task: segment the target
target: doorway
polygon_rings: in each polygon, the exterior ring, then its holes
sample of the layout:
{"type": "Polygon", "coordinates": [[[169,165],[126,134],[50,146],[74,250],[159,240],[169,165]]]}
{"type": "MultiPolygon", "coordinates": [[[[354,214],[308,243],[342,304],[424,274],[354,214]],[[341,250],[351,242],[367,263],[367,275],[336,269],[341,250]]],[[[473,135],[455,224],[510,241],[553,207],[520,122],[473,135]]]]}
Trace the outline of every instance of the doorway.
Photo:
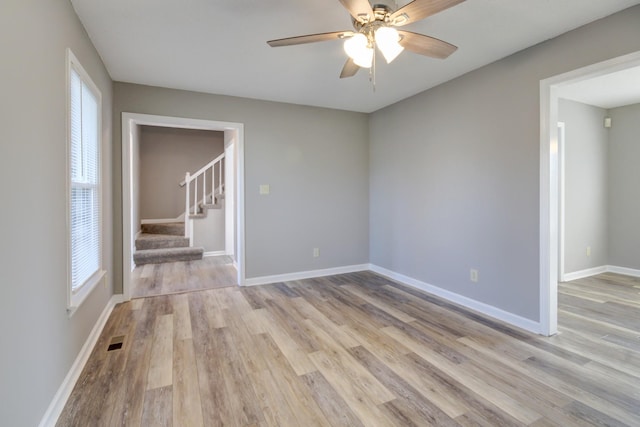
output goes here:
{"type": "Polygon", "coordinates": [[[226,221],[226,231],[231,237],[224,238],[236,266],[238,285],[245,285],[244,215],[244,195],[243,191],[244,163],[244,141],[243,124],[236,123],[130,113],[122,113],[122,150],[123,156],[122,171],[123,195],[123,300],[131,299],[131,281],[134,264],[132,258],[134,250],[138,224],[140,220],[138,200],[139,195],[136,180],[139,157],[138,153],[139,127],[143,125],[175,128],[207,130],[224,132],[224,141],[225,153],[230,153],[233,164],[228,170],[226,177],[231,184],[231,190],[225,206],[225,210],[230,221],[226,221]]]}
{"type": "Polygon", "coordinates": [[[556,334],[558,330],[558,284],[561,235],[560,223],[561,213],[560,198],[561,178],[563,173],[560,140],[561,136],[558,124],[558,111],[559,99],[563,88],[598,77],[640,66],[640,52],[630,54],[609,60],[546,79],[540,82],[540,117],[541,121],[540,158],[540,333],[549,336],[556,334]]]}

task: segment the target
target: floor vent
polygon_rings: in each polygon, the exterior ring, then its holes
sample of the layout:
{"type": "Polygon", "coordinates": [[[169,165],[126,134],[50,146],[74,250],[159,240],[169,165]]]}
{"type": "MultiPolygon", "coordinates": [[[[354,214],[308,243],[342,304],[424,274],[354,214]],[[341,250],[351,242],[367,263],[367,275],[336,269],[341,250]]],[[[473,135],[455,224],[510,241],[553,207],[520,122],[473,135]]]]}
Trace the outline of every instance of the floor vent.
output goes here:
{"type": "Polygon", "coordinates": [[[122,348],[125,336],[118,336],[112,338],[107,350],[107,351],[111,351],[120,349],[122,348]]]}

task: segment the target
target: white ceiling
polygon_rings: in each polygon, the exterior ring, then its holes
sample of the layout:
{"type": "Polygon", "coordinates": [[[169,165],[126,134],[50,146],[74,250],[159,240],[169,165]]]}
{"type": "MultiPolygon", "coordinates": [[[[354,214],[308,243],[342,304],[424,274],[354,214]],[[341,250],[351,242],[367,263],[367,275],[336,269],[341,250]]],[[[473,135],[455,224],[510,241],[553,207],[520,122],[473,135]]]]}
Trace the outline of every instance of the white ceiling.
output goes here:
{"type": "MultiPolygon", "coordinates": [[[[253,0],[70,0],[114,80],[149,85],[252,98],[365,112],[371,112],[420,92],[523,49],[636,4],[638,0],[470,0],[404,28],[439,38],[458,46],[458,51],[444,61],[404,52],[391,64],[378,62],[375,93],[365,70],[346,80],[338,77],[346,58],[340,40],[272,49],[266,44],[267,40],[307,34],[352,29],[350,17],[338,0],[272,0],[268,2],[253,0]]],[[[409,2],[400,0],[400,6],[409,2]]]]}
{"type": "Polygon", "coordinates": [[[560,97],[607,109],[640,103],[640,67],[635,67],[624,70],[615,72],[574,83],[561,87],[559,94],[560,97]]]}

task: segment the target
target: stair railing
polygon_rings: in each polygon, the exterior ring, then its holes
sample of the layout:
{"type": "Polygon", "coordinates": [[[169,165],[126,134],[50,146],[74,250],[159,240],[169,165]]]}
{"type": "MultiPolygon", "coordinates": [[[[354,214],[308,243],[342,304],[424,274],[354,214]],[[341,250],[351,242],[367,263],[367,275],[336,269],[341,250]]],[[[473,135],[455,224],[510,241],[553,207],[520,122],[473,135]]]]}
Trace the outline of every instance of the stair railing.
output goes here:
{"type": "Polygon", "coordinates": [[[199,213],[199,204],[207,205],[207,183],[210,182],[211,188],[211,204],[215,203],[216,190],[222,193],[223,189],[222,180],[225,154],[223,153],[191,175],[188,171],[185,175],[185,179],[178,185],[186,186],[185,197],[185,213],[184,217],[185,225],[185,237],[188,237],[190,241],[190,247],[193,243],[193,236],[191,224],[191,215],[197,215],[199,213]],[[193,191],[190,189],[193,185],[193,191]],[[199,190],[199,182],[201,188],[199,190]]]}

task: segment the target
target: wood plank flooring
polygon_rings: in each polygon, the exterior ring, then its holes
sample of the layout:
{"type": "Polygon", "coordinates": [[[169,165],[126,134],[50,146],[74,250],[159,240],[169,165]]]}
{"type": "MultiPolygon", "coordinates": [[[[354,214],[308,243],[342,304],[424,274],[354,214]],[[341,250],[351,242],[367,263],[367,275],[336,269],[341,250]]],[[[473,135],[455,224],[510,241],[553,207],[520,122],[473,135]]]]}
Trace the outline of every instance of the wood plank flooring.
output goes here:
{"type": "Polygon", "coordinates": [[[640,279],[608,274],[560,285],[560,333],[551,339],[530,334],[368,272],[245,288],[234,287],[139,299],[117,305],[58,422],[58,426],[442,426],[640,426],[640,279]],[[124,336],[122,349],[106,351],[113,338],[124,336]]]}
{"type": "Polygon", "coordinates": [[[131,294],[133,298],[172,294],[190,291],[218,288],[232,286],[237,286],[237,273],[230,257],[226,256],[218,256],[214,257],[206,257],[201,260],[154,264],[147,264],[136,267],[132,273],[131,280],[131,294]]]}

